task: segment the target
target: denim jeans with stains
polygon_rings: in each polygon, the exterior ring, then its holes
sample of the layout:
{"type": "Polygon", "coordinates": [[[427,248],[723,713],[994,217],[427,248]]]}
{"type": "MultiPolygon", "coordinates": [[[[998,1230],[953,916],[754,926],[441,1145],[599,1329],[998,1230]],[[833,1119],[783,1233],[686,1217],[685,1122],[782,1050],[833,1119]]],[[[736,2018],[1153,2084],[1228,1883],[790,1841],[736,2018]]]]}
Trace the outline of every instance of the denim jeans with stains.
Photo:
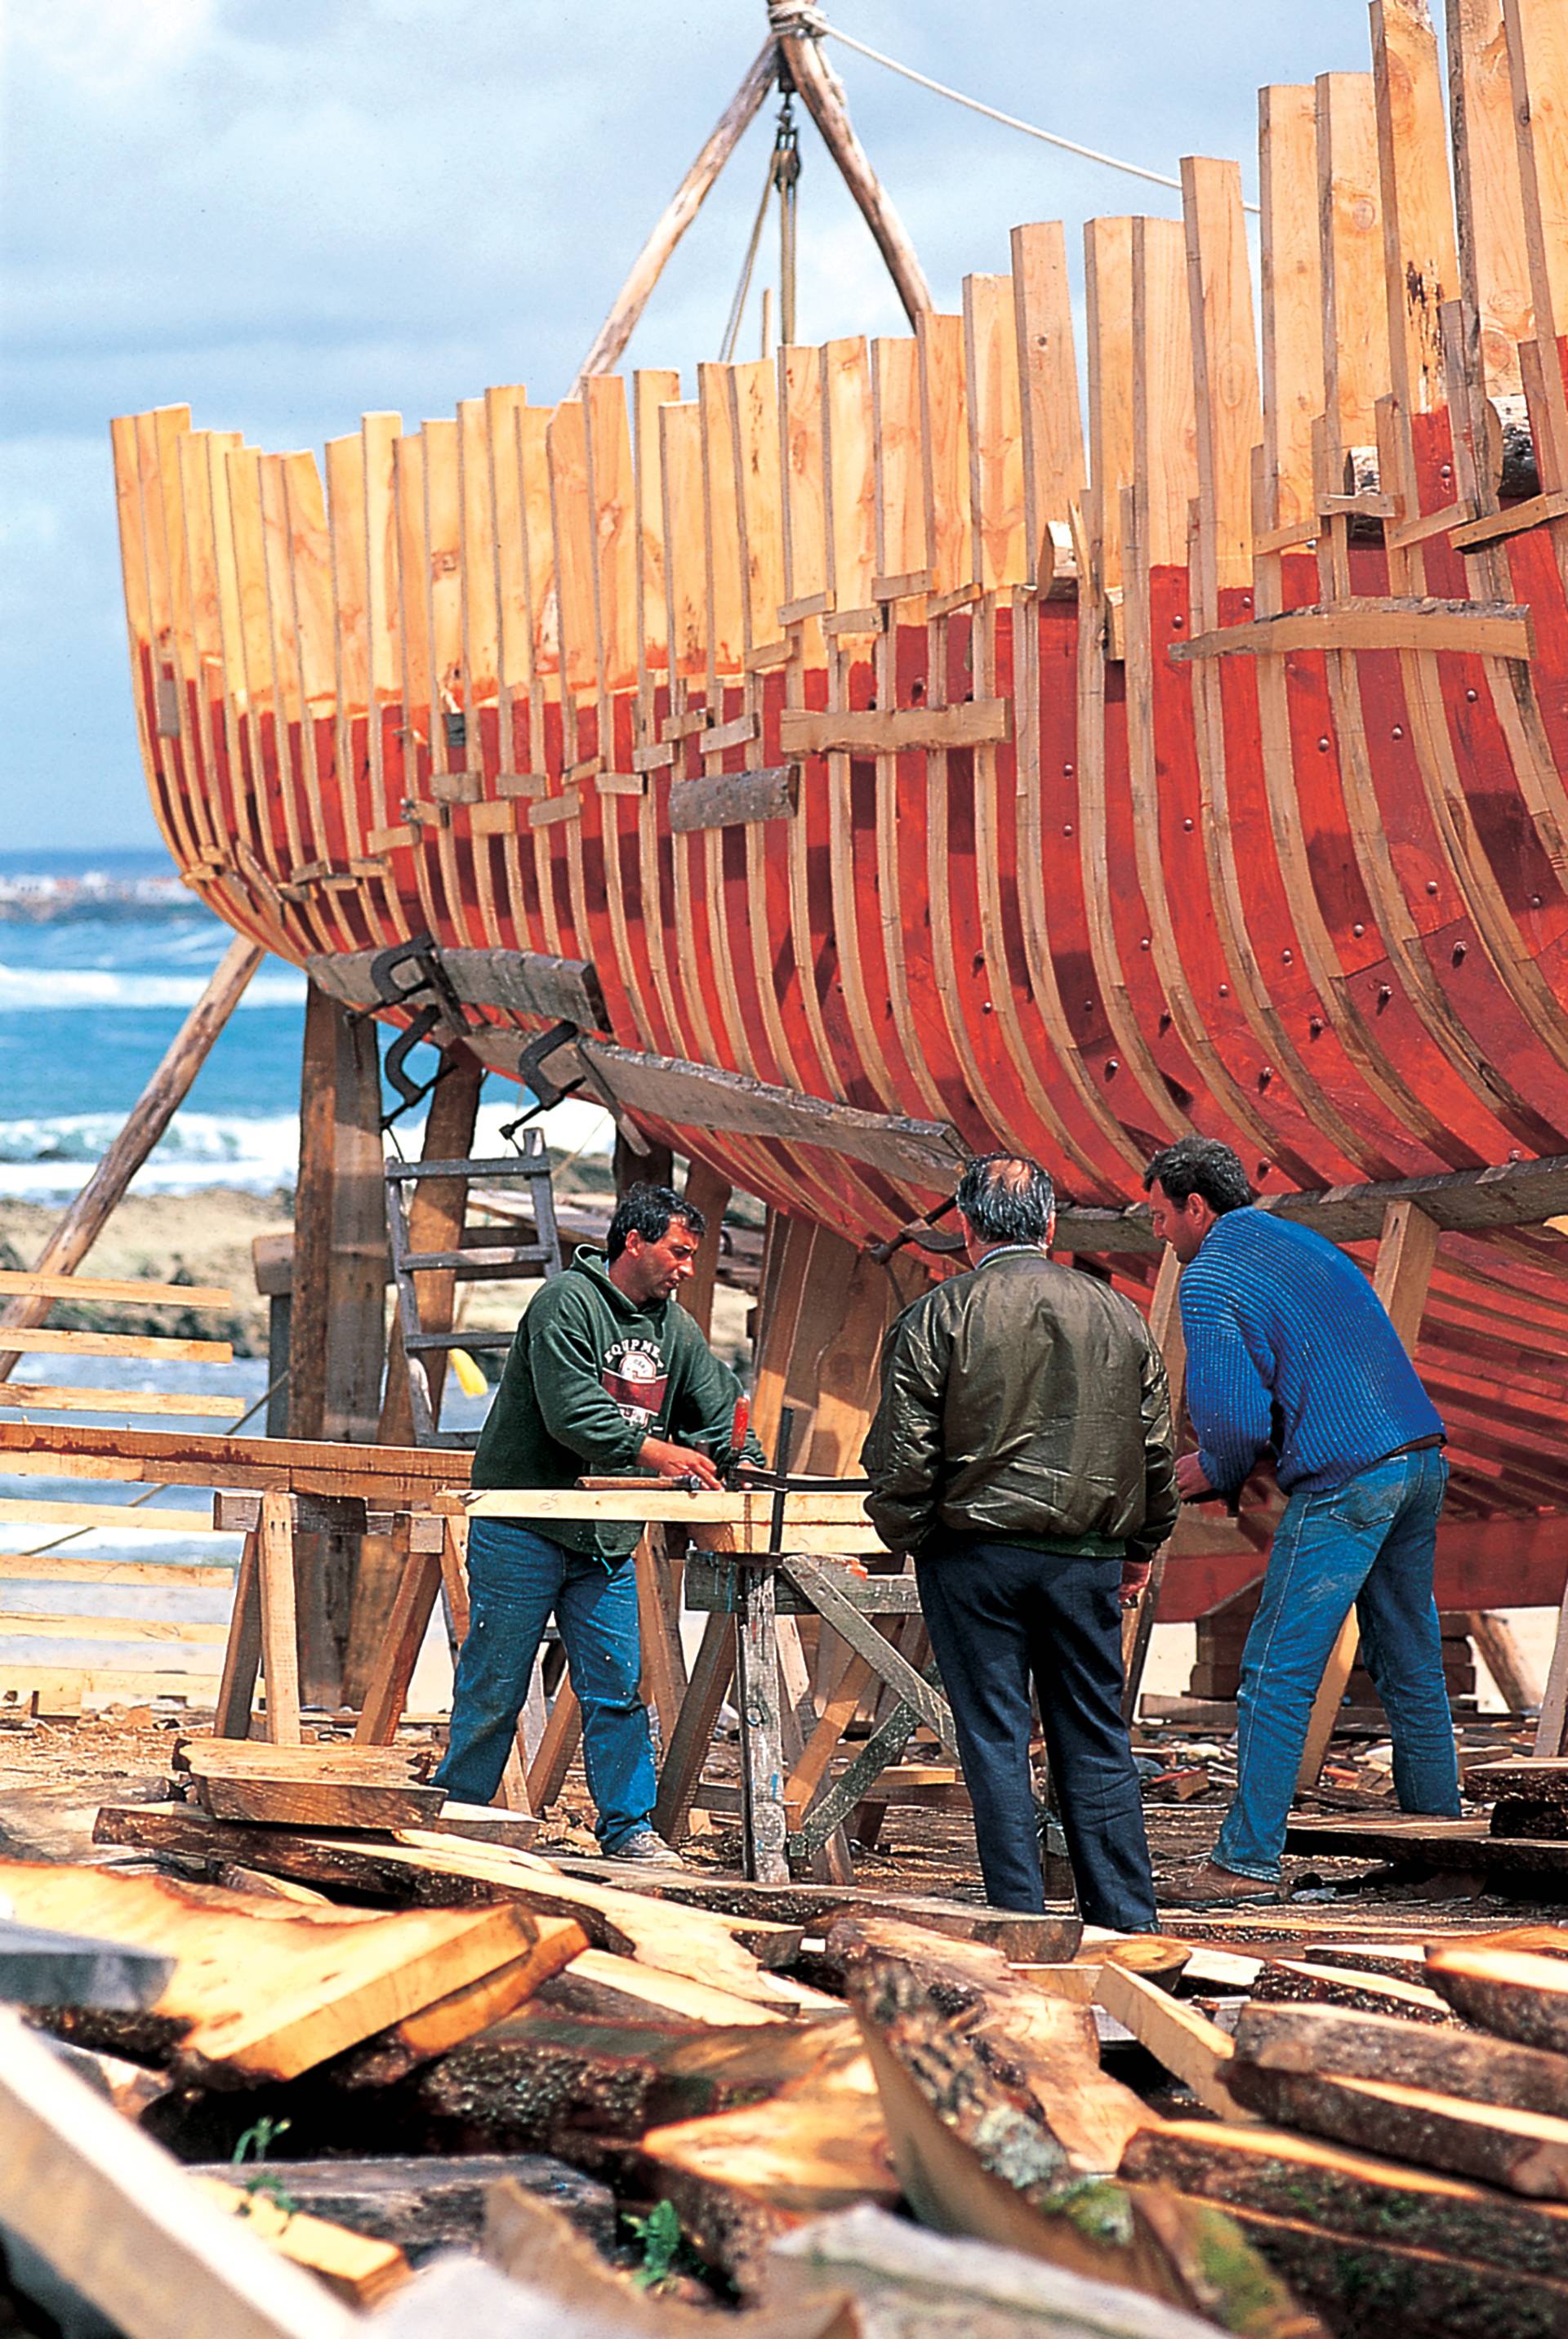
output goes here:
{"type": "Polygon", "coordinates": [[[607,1855],[633,1831],[648,1825],[656,1791],[649,1718],[639,1694],[640,1642],[635,1560],[612,1564],[573,1553],[516,1522],[477,1518],[470,1526],[468,1558],[470,1617],[457,1671],[449,1750],[433,1780],[452,1798],[487,1805],[499,1785],[546,1625],[553,1612],[565,1646],[570,1682],[581,1708],[585,1772],[597,1814],[596,1832],[607,1855]]]}
{"type": "Polygon", "coordinates": [[[1214,1861],[1237,1874],[1268,1881],[1278,1880],[1287,1821],[1317,1690],[1342,1625],[1353,1606],[1357,1614],[1362,1657],[1385,1709],[1394,1745],[1394,1783],[1402,1811],[1444,1817],[1462,1815],[1455,1739],[1443,1669],[1440,1626],[1433,1589],[1435,1542],[1448,1474],[1442,1452],[1436,1447],[1391,1457],[1321,1493],[1291,1495],[1275,1535],[1259,1606],[1243,1653],[1238,1702],[1238,1785],[1215,1846],[1214,1861]]]}

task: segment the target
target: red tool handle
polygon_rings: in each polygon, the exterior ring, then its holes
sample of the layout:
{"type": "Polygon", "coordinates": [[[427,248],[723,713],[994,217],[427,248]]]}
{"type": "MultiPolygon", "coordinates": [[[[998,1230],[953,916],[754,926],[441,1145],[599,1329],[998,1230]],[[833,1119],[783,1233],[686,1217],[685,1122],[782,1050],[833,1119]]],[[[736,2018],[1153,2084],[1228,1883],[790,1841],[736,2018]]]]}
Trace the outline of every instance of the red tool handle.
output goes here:
{"type": "Polygon", "coordinates": [[[733,1459],[738,1463],[743,1455],[749,1427],[749,1398],[744,1395],[736,1402],[733,1415],[730,1436],[730,1444],[733,1459]]]}

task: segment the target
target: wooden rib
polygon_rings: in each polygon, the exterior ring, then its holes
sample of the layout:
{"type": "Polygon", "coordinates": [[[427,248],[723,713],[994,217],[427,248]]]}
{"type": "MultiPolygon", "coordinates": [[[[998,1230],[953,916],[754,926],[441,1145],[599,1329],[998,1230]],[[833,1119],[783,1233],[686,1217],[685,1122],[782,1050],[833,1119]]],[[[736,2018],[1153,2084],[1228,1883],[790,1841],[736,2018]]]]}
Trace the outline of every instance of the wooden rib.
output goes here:
{"type": "MultiPolygon", "coordinates": [[[[586,421],[580,400],[559,405],[549,426],[547,446],[557,605],[560,624],[564,764],[568,771],[598,749],[589,747],[590,728],[584,719],[596,710],[598,692],[595,605],[592,516],[589,504],[586,421]]],[[[560,828],[565,859],[576,954],[590,955],[589,923],[585,883],[582,829],[577,822],[560,828]]]]}
{"type": "MultiPolygon", "coordinates": [[[[927,567],[918,343],[911,340],[875,340],[871,350],[875,504],[875,569],[883,577],[922,573],[927,567]]],[[[892,1022],[905,1065],[925,1112],[941,1119],[952,1114],[915,1019],[905,938],[906,912],[902,899],[899,758],[890,752],[876,756],[876,891],[892,1022]]],[[[894,607],[874,648],[874,688],[879,707],[898,704],[900,627],[919,625],[923,614],[923,595],[894,607]]]]}
{"type": "MultiPolygon", "coordinates": [[[[401,436],[394,444],[397,518],[396,547],[402,666],[401,721],[394,734],[397,748],[390,793],[396,812],[409,803],[429,803],[429,775],[435,767],[435,732],[439,705],[431,631],[430,563],[425,481],[428,456],[426,430],[401,436]]],[[[395,865],[401,879],[407,870],[413,874],[422,927],[434,933],[442,920],[431,856],[425,849],[421,829],[414,828],[412,844],[396,850],[395,865]]]]}
{"type": "MultiPolygon", "coordinates": [[[[821,426],[826,592],[838,609],[862,608],[870,601],[872,578],[876,572],[875,495],[869,355],[863,339],[830,340],[821,351],[822,419],[821,426]]],[[[892,1110],[897,1089],[871,1005],[870,984],[862,952],[861,908],[854,854],[851,757],[843,752],[826,755],[829,872],[833,933],[844,1006],[863,1076],[882,1110],[892,1110]]],[[[826,641],[827,707],[840,713],[852,705],[852,668],[864,661],[844,639],[834,636],[826,641]]]]}
{"type": "MultiPolygon", "coordinates": [[[[970,654],[976,698],[992,698],[1005,686],[1010,696],[1014,676],[999,668],[998,590],[1024,583],[1028,565],[1015,302],[1010,279],[991,276],[963,280],[966,400],[970,424],[971,558],[976,579],[988,587],[971,620],[970,654]]],[[[1016,838],[1004,835],[1001,797],[1002,753],[989,744],[973,749],[971,762],[980,920],[991,1005],[1018,1091],[1049,1133],[1061,1163],[1070,1165],[1075,1183],[1097,1177],[1093,1152],[1086,1150],[1039,1072],[1020,1012],[1002,903],[1003,866],[1017,864],[1016,838]]],[[[1007,647],[1011,658],[1019,616],[1016,607],[1009,612],[1007,647]]],[[[1011,751],[1006,756],[1010,798],[1017,799],[1011,751]]]]}
{"type": "MultiPolygon", "coordinates": [[[[667,707],[670,672],[668,596],[665,570],[659,417],[664,405],[679,400],[679,374],[646,369],[634,376],[633,415],[636,506],[638,666],[637,737],[640,747],[656,741],[661,706],[667,707]]],[[[679,1053],[679,1017],[667,963],[656,802],[651,787],[641,801],[637,826],[643,944],[647,952],[657,1006],[664,1023],[663,1044],[679,1053]]]]}
{"type": "MultiPolygon", "coordinates": [[[[464,666],[462,504],[458,421],[440,417],[423,425],[424,572],[430,661],[430,695],[429,704],[429,775],[425,786],[409,792],[422,802],[434,795],[434,778],[467,769],[467,750],[451,745],[447,720],[449,714],[464,713],[464,666]]],[[[476,943],[481,938],[468,929],[449,815],[423,823],[416,850],[439,905],[439,927],[461,943],[476,943]],[[428,847],[432,840],[436,848],[433,861],[428,847]]]]}
{"type": "MultiPolygon", "coordinates": [[[[825,590],[826,551],[822,439],[822,352],[801,345],[784,345],[779,350],[783,558],[785,598],[792,602],[825,590]]],[[[801,809],[790,825],[788,852],[793,955],[800,978],[799,1000],[817,1064],[802,1068],[812,1089],[843,1101],[847,1093],[823,1021],[819,985],[829,980],[827,964],[820,966],[807,879],[812,786],[809,768],[803,777],[801,809]]],[[[796,656],[785,671],[785,704],[792,707],[804,706],[804,668],[823,664],[820,626],[809,618],[798,631],[796,656]]]]}
{"type": "MultiPolygon", "coordinates": [[[[225,849],[219,846],[224,733],[221,716],[214,722],[214,696],[222,706],[222,647],[216,544],[212,508],[211,433],[191,432],[181,437],[176,450],[180,477],[180,503],[189,577],[191,683],[201,782],[200,830],[205,846],[215,852],[225,849]]],[[[226,444],[240,444],[237,434],[223,434],[226,444]]]]}
{"type": "MultiPolygon", "coordinates": [[[[1317,118],[1321,94],[1309,87],[1262,92],[1259,137],[1263,267],[1264,431],[1255,523],[1267,530],[1282,521],[1289,491],[1296,517],[1316,528],[1311,422],[1325,408],[1323,300],[1317,202],[1317,118]],[[1307,419],[1305,450],[1293,435],[1303,414],[1307,419]]],[[[1405,1130],[1443,1158],[1452,1158],[1453,1139],[1443,1120],[1418,1099],[1383,1023],[1362,1012],[1319,898],[1312,844],[1317,836],[1317,798],[1303,788],[1294,758],[1291,696],[1317,695],[1321,686],[1296,663],[1287,680],[1285,660],[1259,659],[1256,677],[1260,748],[1274,842],[1301,962],[1341,1046],[1382,1109],[1386,1138],[1395,1144],[1405,1130]]],[[[1255,560],[1256,606],[1260,617],[1286,607],[1286,558],[1272,552],[1255,560]]],[[[1304,556],[1292,562],[1292,594],[1298,597],[1311,571],[1304,556]]],[[[1318,860],[1337,864],[1335,839],[1324,838],[1318,860]]]]}
{"type": "MultiPolygon", "coordinates": [[[[707,662],[704,683],[708,731],[695,735],[703,774],[718,774],[729,751],[712,744],[731,711],[725,695],[725,679],[739,680],[743,694],[751,686],[745,674],[745,618],[740,552],[735,459],[727,368],[715,363],[698,366],[698,419],[707,662]]],[[[734,962],[724,879],[725,838],[722,830],[710,829],[686,852],[686,867],[693,880],[701,870],[700,896],[705,919],[719,1019],[725,1034],[725,1063],[754,1075],[758,1068],[743,1010],[734,962]]]]}
{"type": "Polygon", "coordinates": [[[1057,568],[1068,567],[1065,547],[1070,510],[1085,485],[1085,462],[1064,236],[1060,222],[1019,225],[1011,233],[1012,278],[1021,402],[1021,416],[1028,581],[1046,587],[1057,568]]]}
{"type": "MultiPolygon", "coordinates": [[[[367,563],[365,446],[362,432],[328,441],[325,449],[333,627],[334,686],[330,711],[336,812],[342,829],[341,854],[350,863],[366,858],[370,819],[366,759],[370,717],[369,594],[367,563]]],[[[359,920],[356,940],[362,942],[380,930],[380,889],[366,877],[357,884],[359,920]]]]}
{"type": "Polygon", "coordinates": [[[1376,106],[1371,75],[1327,73],[1317,80],[1318,184],[1324,313],[1323,354],[1326,413],[1329,417],[1332,451],[1336,457],[1373,439],[1375,404],[1389,380],[1387,307],[1384,290],[1376,106]]]}
{"type": "MultiPolygon", "coordinates": [[[[732,441],[735,456],[737,549],[743,575],[743,639],[746,653],[776,637],[778,607],[784,597],[783,520],[780,496],[780,443],[776,368],[765,360],[728,369],[732,441]]],[[[801,1082],[778,998],[779,975],[775,969],[776,935],[767,839],[760,825],[751,824],[745,835],[747,905],[754,982],[774,1081],[799,1087],[801,1082]]],[[[748,668],[745,704],[764,718],[768,695],[763,676],[748,668]]]]}
{"type": "Polygon", "coordinates": [[[1491,395],[1518,394],[1523,385],[1517,347],[1535,333],[1508,52],[1501,0],[1449,0],[1446,10],[1449,98],[1453,142],[1460,280],[1464,296],[1479,319],[1484,383],[1491,395]]]}
{"type": "MultiPolygon", "coordinates": [[[[705,580],[701,533],[684,518],[702,509],[700,408],[696,402],[666,405],[660,410],[660,458],[666,592],[670,627],[670,706],[672,716],[686,712],[692,682],[705,683],[707,662],[705,634],[705,580]]],[[[721,1062],[705,994],[705,969],[695,938],[692,883],[693,839],[672,837],[674,928],[678,962],[675,978],[685,1002],[678,1027],[688,1036],[686,1053],[708,1063],[721,1062]]]]}
{"type": "MultiPolygon", "coordinates": [[[[551,707],[563,705],[559,616],[551,515],[548,438],[553,410],[524,405],[518,408],[515,418],[531,633],[531,658],[528,710],[528,770],[543,774],[550,770],[551,707]]],[[[562,955],[562,940],[548,839],[539,828],[530,829],[540,946],[547,954],[562,955]]],[[[562,753],[557,740],[555,750],[559,769],[562,753]]]]}
{"type": "Polygon", "coordinates": [[[1271,528],[1314,519],[1311,424],[1325,406],[1321,326],[1321,266],[1314,221],[1313,193],[1316,176],[1316,114],[1312,86],[1273,85],[1259,92],[1263,360],[1262,400],[1266,474],[1271,489],[1268,513],[1258,524],[1271,528]]]}
{"type": "MultiPolygon", "coordinates": [[[[480,399],[459,401],[457,409],[460,545],[462,699],[465,726],[464,751],[451,759],[452,766],[475,775],[482,792],[488,760],[485,743],[491,713],[499,704],[499,617],[498,551],[495,541],[488,403],[480,399]]],[[[494,883],[492,857],[487,839],[474,834],[468,815],[454,811],[454,852],[461,861],[457,841],[468,826],[466,855],[477,919],[476,939],[490,949],[503,946],[505,941],[494,883]]],[[[463,885],[465,903],[470,885],[463,885]]]]}
{"type": "MultiPolygon", "coordinates": [[[[1451,433],[1435,441],[1425,429],[1418,458],[1413,420],[1448,402],[1441,318],[1431,288],[1455,281],[1436,39],[1422,0],[1380,0],[1374,12],[1380,163],[1391,328],[1393,400],[1379,410],[1383,472],[1395,479],[1405,517],[1433,507],[1449,493],[1436,458],[1454,451],[1451,433]],[[1431,380],[1433,331],[1437,336],[1436,380],[1431,380]],[[1415,288],[1425,273],[1427,287],[1418,298],[1415,288]]],[[[1557,1002],[1535,962],[1484,846],[1457,766],[1444,706],[1440,662],[1432,653],[1400,653],[1412,734],[1426,797],[1465,903],[1504,987],[1549,1060],[1568,1068],[1568,1037],[1557,1002]]],[[[1535,1049],[1518,1043],[1493,1016],[1486,1041],[1495,1083],[1505,1071],[1504,1092],[1517,1108],[1564,1110],[1535,1049]]],[[[1568,804],[1556,785],[1553,804],[1537,788],[1532,810],[1548,857],[1557,873],[1568,870],[1568,804]]],[[[1421,542],[1404,549],[1388,548],[1393,589],[1424,592],[1435,548],[1421,542]]],[[[1498,668],[1493,703],[1515,700],[1506,667],[1498,668]]],[[[1514,760],[1498,742],[1498,779],[1514,760]]],[[[1514,742],[1529,760],[1529,735],[1517,728],[1514,742]]]]}
{"type": "MultiPolygon", "coordinates": [[[[1368,1146],[1332,1100],[1326,1070],[1308,1071],[1277,1002],[1253,936],[1268,934],[1277,964],[1282,939],[1295,961],[1295,923],[1277,873],[1267,860],[1266,828],[1242,875],[1241,854],[1257,828],[1250,745],[1257,733],[1256,674],[1222,673],[1213,661],[1194,675],[1193,692],[1208,889],[1230,982],[1257,1048],[1251,1084],[1264,1100],[1257,1120],[1273,1132],[1269,1154],[1288,1150],[1321,1174],[1343,1175],[1342,1164],[1367,1175],[1386,1174],[1392,1164],[1368,1146]],[[1227,725],[1228,700],[1232,708],[1238,772],[1233,776],[1227,725]]],[[[1189,157],[1181,163],[1197,428],[1200,557],[1194,564],[1203,623],[1248,619],[1252,614],[1252,453],[1263,429],[1239,173],[1235,165],[1189,157]]],[[[1310,1018],[1320,1003],[1311,996],[1297,1003],[1310,1018]]],[[[1226,1048],[1227,1065],[1239,1067],[1238,1051],[1226,1048]]]]}
{"type": "MultiPolygon", "coordinates": [[[[595,376],[584,382],[588,493],[591,514],[597,684],[597,741],[607,768],[623,769],[621,740],[629,756],[636,716],[629,695],[636,688],[638,663],[636,487],[624,383],[616,376],[595,376]]],[[[638,1041],[646,1048],[654,1044],[654,1032],[634,952],[626,905],[621,800],[603,797],[599,806],[606,909],[613,943],[610,966],[614,985],[623,986],[638,1041]]],[[[640,808],[630,813],[633,841],[640,808]]]]}
{"type": "MultiPolygon", "coordinates": [[[[1387,807],[1380,796],[1370,753],[1364,675],[1355,654],[1332,650],[1325,658],[1333,738],[1346,810],[1346,833],[1377,928],[1356,952],[1356,962],[1371,969],[1385,958],[1441,1061],[1451,1123],[1487,1159],[1503,1143],[1514,1099],[1498,1090],[1437,979],[1423,937],[1452,918],[1453,888],[1414,905],[1404,891],[1389,841],[1387,807]],[[1455,1099],[1455,1073],[1470,1094],[1464,1105],[1455,1099]]],[[[1366,428],[1361,399],[1376,389],[1368,371],[1380,335],[1367,327],[1366,223],[1368,202],[1376,203],[1378,249],[1383,242],[1379,173],[1366,172],[1365,152],[1368,96],[1360,79],[1326,75],[1318,81],[1320,189],[1325,190],[1324,229],[1325,364],[1330,404],[1319,466],[1337,479],[1340,457],[1366,428]]],[[[1346,520],[1336,518],[1324,525],[1317,549],[1324,598],[1345,597],[1351,587],[1346,520]]],[[[1378,298],[1369,312],[1380,321],[1382,380],[1389,379],[1388,302],[1378,298]]]]}
{"type": "MultiPolygon", "coordinates": [[[[362,416],[360,435],[363,449],[367,676],[367,780],[366,844],[372,828],[392,826],[401,809],[389,798],[385,732],[402,696],[402,659],[398,553],[396,449],[402,423],[396,413],[374,412],[362,416]]],[[[407,939],[410,930],[390,861],[371,882],[379,893],[386,930],[395,938],[407,939]]]]}
{"type": "Polygon", "coordinates": [[[150,730],[162,822],[172,853],[183,866],[199,858],[186,799],[189,708],[181,672],[169,558],[163,484],[163,463],[178,461],[174,452],[180,435],[190,428],[188,408],[160,409],[136,418],[137,521],[149,615],[153,718],[150,730]],[[171,734],[166,724],[171,698],[175,726],[171,734]]]}
{"type": "MultiPolygon", "coordinates": [[[[289,522],[284,457],[263,455],[259,465],[262,555],[273,691],[271,725],[263,725],[264,740],[270,740],[288,856],[283,874],[287,879],[294,868],[318,857],[321,848],[316,834],[306,832],[301,817],[305,790],[296,784],[297,755],[303,718],[303,700],[293,625],[292,586],[289,558],[289,522]]],[[[302,905],[296,905],[295,919],[301,919],[302,905]]]]}

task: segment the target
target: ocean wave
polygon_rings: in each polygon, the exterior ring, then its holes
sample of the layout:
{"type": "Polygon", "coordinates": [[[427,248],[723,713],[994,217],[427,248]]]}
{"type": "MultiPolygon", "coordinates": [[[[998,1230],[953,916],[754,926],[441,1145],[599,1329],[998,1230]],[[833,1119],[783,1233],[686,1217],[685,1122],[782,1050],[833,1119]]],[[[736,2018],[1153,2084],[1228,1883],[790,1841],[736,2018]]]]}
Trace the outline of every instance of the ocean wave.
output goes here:
{"type": "MultiPolygon", "coordinates": [[[[246,1116],[181,1111],[136,1177],[134,1190],[142,1194],[181,1193],[214,1186],[262,1193],[293,1186],[298,1159],[299,1124],[296,1113],[246,1116]]],[[[0,1122],[0,1198],[44,1200],[77,1192],[123,1123],[117,1112],[31,1116],[0,1122]]],[[[541,1117],[547,1143],[559,1152],[601,1157],[610,1152],[614,1132],[609,1115],[596,1106],[569,1102],[541,1117]]],[[[508,1151],[498,1130],[521,1110],[520,1100],[483,1105],[476,1134],[476,1152],[494,1158],[508,1151]]],[[[423,1132],[420,1122],[399,1123],[399,1137],[405,1154],[417,1155],[423,1132]]]]}
{"type": "MultiPolygon", "coordinates": [[[[188,1010],[197,1002],[206,985],[202,973],[164,974],[109,969],[21,967],[0,962],[0,1013],[120,1010],[188,1010]]],[[[304,1004],[306,980],[298,971],[279,969],[254,976],[238,1003],[240,1009],[296,1007],[304,1004]]]]}

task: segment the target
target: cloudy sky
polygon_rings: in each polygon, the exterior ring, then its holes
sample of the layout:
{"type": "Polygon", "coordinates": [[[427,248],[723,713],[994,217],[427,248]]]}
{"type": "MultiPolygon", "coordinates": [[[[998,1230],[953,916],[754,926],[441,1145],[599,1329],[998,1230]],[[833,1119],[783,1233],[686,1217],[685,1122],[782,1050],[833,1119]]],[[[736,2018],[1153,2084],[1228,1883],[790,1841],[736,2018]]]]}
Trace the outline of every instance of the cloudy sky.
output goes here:
{"type": "MultiPolygon", "coordinates": [[[[153,843],[129,702],[107,436],[113,413],[187,400],[199,425],[238,429],[268,449],[318,448],[370,408],[397,409],[411,425],[496,381],[524,380],[536,400],[560,396],[653,220],[760,45],[766,15],[754,0],[12,0],[5,83],[0,463],[0,773],[5,814],[0,848],[153,843]]],[[[1163,0],[1105,0],[1094,10],[1049,0],[831,1],[844,31],[1002,109],[1165,173],[1187,152],[1239,156],[1255,192],[1256,87],[1367,63],[1365,0],[1222,0],[1185,11],[1163,0]]],[[[1081,220],[1099,212],[1175,212],[1175,195],[1073,159],[957,109],[832,44],[862,134],[909,228],[940,302],[955,306],[966,270],[1006,268],[1008,227],[1028,218],[1081,220]]],[[[769,106],[675,259],[631,347],[629,362],[692,367],[716,352],[771,140],[769,106]]],[[[809,127],[801,195],[801,338],[904,329],[875,253],[809,127]]]]}

